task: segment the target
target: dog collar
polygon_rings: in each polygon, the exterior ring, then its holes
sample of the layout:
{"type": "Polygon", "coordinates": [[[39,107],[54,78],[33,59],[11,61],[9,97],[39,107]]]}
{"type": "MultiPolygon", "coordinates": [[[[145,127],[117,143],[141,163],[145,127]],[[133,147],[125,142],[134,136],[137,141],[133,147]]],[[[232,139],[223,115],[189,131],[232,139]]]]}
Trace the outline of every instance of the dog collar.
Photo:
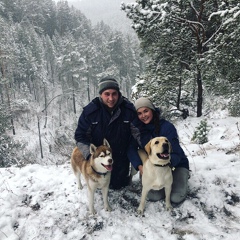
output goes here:
{"type": "Polygon", "coordinates": [[[176,168],[171,166],[171,162],[168,163],[164,165],[157,164],[153,164],[158,167],[164,167],[169,166],[172,170],[173,172],[175,169],[176,168]]]}
{"type": "Polygon", "coordinates": [[[104,173],[98,172],[91,166],[92,170],[96,173],[100,175],[103,175],[105,177],[108,172],[104,173]]]}
{"type": "Polygon", "coordinates": [[[163,167],[170,166],[171,163],[168,163],[164,165],[157,164],[153,164],[158,167],[163,167]]]}

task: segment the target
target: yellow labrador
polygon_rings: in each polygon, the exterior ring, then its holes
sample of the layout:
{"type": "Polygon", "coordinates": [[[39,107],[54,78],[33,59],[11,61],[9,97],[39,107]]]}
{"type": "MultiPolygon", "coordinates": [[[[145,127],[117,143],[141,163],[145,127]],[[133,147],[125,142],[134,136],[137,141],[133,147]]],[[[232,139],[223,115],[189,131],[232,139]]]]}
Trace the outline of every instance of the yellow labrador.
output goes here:
{"type": "Polygon", "coordinates": [[[173,179],[172,174],[172,170],[170,167],[170,159],[171,145],[166,137],[157,137],[150,140],[145,147],[145,149],[148,155],[147,159],[143,163],[142,186],[142,192],[141,201],[137,211],[141,216],[144,211],[146,198],[148,193],[151,189],[155,190],[159,190],[165,187],[165,195],[166,209],[168,210],[172,209],[170,201],[170,196],[172,185],[173,179]]]}
{"type": "Polygon", "coordinates": [[[98,147],[92,144],[90,146],[90,150],[91,156],[89,160],[84,159],[84,158],[78,147],[75,147],[72,153],[71,160],[71,165],[75,175],[77,179],[78,188],[81,189],[83,188],[80,177],[81,177],[81,173],[84,177],[88,188],[89,208],[90,214],[95,214],[96,212],[94,208],[94,194],[97,188],[102,190],[103,199],[104,203],[104,209],[107,211],[111,211],[111,207],[109,206],[108,197],[108,193],[110,180],[113,161],[112,156],[112,151],[108,142],[105,138],[102,145],[98,147]]]}

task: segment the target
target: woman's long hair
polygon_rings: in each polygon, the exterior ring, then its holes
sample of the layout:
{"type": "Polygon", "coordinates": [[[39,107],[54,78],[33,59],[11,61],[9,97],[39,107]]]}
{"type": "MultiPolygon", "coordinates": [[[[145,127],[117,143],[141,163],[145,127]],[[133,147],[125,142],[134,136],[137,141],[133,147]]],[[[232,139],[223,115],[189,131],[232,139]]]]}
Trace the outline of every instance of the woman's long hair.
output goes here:
{"type": "Polygon", "coordinates": [[[160,128],[160,112],[156,111],[153,111],[152,109],[153,115],[153,120],[154,128],[154,132],[156,136],[159,136],[160,128]]]}

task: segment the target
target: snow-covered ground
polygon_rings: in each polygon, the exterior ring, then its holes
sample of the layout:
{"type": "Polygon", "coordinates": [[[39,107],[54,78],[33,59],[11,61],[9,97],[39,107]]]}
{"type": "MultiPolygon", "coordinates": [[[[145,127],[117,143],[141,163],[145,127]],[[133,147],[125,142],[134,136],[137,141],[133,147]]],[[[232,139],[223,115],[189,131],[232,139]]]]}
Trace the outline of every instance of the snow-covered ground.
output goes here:
{"type": "Polygon", "coordinates": [[[96,192],[95,207],[98,213],[94,216],[88,214],[87,188],[84,182],[84,189],[79,191],[76,185],[75,178],[70,167],[69,160],[63,165],[54,165],[44,166],[36,164],[19,168],[13,167],[0,169],[0,240],[38,240],[47,239],[51,240],[90,239],[121,240],[125,239],[178,240],[184,239],[189,240],[221,239],[234,240],[239,239],[240,225],[240,118],[236,118],[221,116],[216,116],[207,120],[210,130],[208,136],[209,141],[202,145],[192,143],[191,138],[196,127],[202,119],[190,117],[175,124],[177,128],[182,146],[190,161],[191,175],[189,182],[189,191],[187,199],[180,205],[175,207],[172,212],[166,212],[164,201],[156,202],[147,202],[144,217],[137,216],[136,212],[140,199],[141,192],[138,174],[133,178],[134,189],[127,188],[117,191],[109,190],[109,199],[113,212],[105,212],[100,190],[96,192]]]}

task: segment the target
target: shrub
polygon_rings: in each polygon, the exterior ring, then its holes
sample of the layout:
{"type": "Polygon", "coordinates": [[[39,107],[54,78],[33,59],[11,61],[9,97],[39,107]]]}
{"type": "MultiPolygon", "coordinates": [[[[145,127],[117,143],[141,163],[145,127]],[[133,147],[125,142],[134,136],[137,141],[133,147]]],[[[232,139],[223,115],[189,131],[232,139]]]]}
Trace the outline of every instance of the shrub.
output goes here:
{"type": "Polygon", "coordinates": [[[207,142],[208,142],[208,138],[209,126],[207,125],[207,121],[208,120],[204,119],[202,120],[201,120],[198,126],[197,126],[195,131],[194,132],[193,136],[191,140],[199,144],[203,144],[207,142]]]}
{"type": "Polygon", "coordinates": [[[231,116],[235,117],[239,117],[240,115],[240,106],[239,101],[240,103],[240,97],[239,95],[235,95],[229,105],[229,112],[231,116]]]}

